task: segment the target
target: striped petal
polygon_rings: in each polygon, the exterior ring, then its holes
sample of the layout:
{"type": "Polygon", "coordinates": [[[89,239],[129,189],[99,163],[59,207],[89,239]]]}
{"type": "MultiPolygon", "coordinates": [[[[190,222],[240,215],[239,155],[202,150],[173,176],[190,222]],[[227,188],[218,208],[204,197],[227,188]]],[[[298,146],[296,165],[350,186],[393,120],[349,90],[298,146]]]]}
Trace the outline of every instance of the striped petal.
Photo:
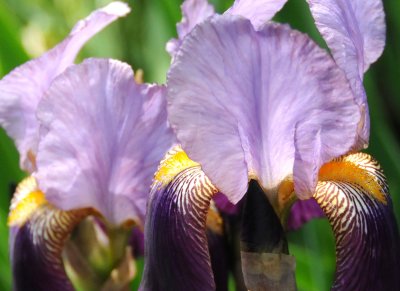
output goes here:
{"type": "Polygon", "coordinates": [[[111,223],[118,225],[127,220],[132,220],[139,224],[143,224],[146,207],[146,203],[151,180],[159,162],[173,143],[173,133],[167,126],[166,113],[165,88],[161,86],[135,83],[132,69],[126,64],[117,61],[102,59],[89,59],[79,65],[72,66],[53,83],[39,106],[38,117],[42,124],[42,136],[37,159],[38,171],[35,175],[49,202],[64,210],[91,207],[96,209],[111,223]]]}
{"type": "Polygon", "coordinates": [[[180,47],[185,36],[192,31],[193,28],[199,23],[203,21],[214,14],[214,7],[205,0],[185,0],[181,6],[182,14],[182,18],[181,22],[177,24],[178,39],[172,39],[167,43],[166,48],[167,52],[173,57],[180,47]]]}
{"type": "Polygon", "coordinates": [[[145,239],[146,243],[145,254],[145,264],[143,277],[140,290],[216,290],[205,229],[207,215],[212,197],[217,191],[202,171],[199,165],[190,161],[180,149],[173,149],[161,164],[156,176],[151,192],[145,226],[145,239]],[[171,176],[165,175],[166,171],[175,173],[171,176]],[[161,177],[159,173],[165,173],[161,177]]]}
{"type": "Polygon", "coordinates": [[[336,257],[337,264],[334,284],[331,290],[399,290],[400,286],[400,239],[385,178],[377,162],[368,155],[362,153],[345,156],[323,166],[320,172],[320,179],[314,197],[325,213],[332,227],[336,241],[336,257]]]}
{"type": "Polygon", "coordinates": [[[168,74],[168,93],[169,119],[183,148],[191,159],[198,161],[215,186],[234,203],[238,202],[246,192],[249,179],[256,179],[273,201],[276,197],[276,189],[284,179],[293,175],[296,193],[302,199],[311,197],[314,192],[319,168],[322,164],[348,151],[354,143],[360,114],[345,76],[328,55],[306,36],[285,26],[270,24],[256,32],[250,22],[240,17],[225,15],[215,16],[199,25],[186,38],[168,74]]]}
{"type": "Polygon", "coordinates": [[[20,183],[12,200],[8,222],[10,229],[10,255],[13,274],[13,282],[14,290],[75,290],[75,288],[87,290],[121,290],[126,287],[135,275],[135,268],[130,245],[125,247],[131,231],[125,226],[117,228],[109,228],[100,219],[97,212],[92,209],[78,209],[70,211],[62,211],[47,202],[44,194],[38,187],[36,181],[33,177],[29,177],[20,183]]]}
{"type": "Polygon", "coordinates": [[[369,139],[369,121],[368,106],[365,92],[362,82],[364,72],[368,69],[369,65],[377,60],[382,53],[385,45],[385,34],[386,30],[385,21],[385,16],[381,0],[306,0],[309,4],[318,29],[321,33],[331,51],[334,58],[338,65],[344,70],[354,92],[355,97],[364,115],[359,131],[360,139],[360,147],[366,147],[369,139]]]}
{"type": "Polygon", "coordinates": [[[114,2],[101,9],[95,11],[86,18],[78,22],[72,30],[68,37],[52,49],[37,59],[28,62],[15,69],[0,81],[0,125],[5,128],[9,136],[13,138],[16,144],[21,156],[20,160],[21,168],[32,172],[35,168],[34,156],[37,150],[38,134],[39,125],[35,115],[38,104],[41,99],[53,80],[69,66],[73,63],[76,56],[84,44],[94,35],[106,26],[118,18],[127,14],[130,9],[125,3],[119,2],[114,2]]]}
{"type": "Polygon", "coordinates": [[[226,11],[225,13],[233,15],[239,15],[244,17],[250,20],[253,25],[257,30],[262,27],[265,23],[272,19],[272,18],[278,11],[282,9],[283,5],[288,1],[286,0],[235,0],[235,1],[231,8],[226,11]]]}
{"type": "Polygon", "coordinates": [[[19,185],[13,199],[10,211],[9,222],[11,229],[10,252],[13,275],[13,285],[15,291],[24,290],[74,290],[74,289],[66,274],[61,257],[63,246],[68,236],[75,225],[89,214],[89,210],[83,210],[67,212],[61,211],[56,209],[47,203],[42,192],[38,188],[34,179],[31,177],[25,180],[19,185]]]}

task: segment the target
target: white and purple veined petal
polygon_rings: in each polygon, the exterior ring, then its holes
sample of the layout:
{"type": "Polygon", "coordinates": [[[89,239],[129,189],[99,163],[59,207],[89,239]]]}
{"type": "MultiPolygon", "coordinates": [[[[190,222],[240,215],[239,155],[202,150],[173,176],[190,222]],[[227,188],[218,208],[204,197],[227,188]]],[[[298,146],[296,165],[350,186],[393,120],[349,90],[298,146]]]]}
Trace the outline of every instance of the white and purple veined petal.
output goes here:
{"type": "Polygon", "coordinates": [[[319,168],[322,164],[348,151],[355,142],[360,113],[345,75],[326,52],[320,48],[306,36],[283,25],[268,24],[256,31],[250,21],[236,16],[216,16],[197,26],[191,34],[187,36],[170,69],[167,82],[169,119],[183,148],[192,160],[199,162],[212,183],[234,203],[240,200],[246,192],[250,178],[258,180],[263,189],[274,197],[277,188],[284,178],[293,177],[296,193],[300,199],[310,198],[314,192],[319,168]]]}
{"type": "Polygon", "coordinates": [[[38,58],[30,61],[18,67],[3,78],[0,82],[0,123],[5,129],[10,137],[13,138],[20,153],[20,162],[21,168],[31,172],[35,169],[34,161],[29,157],[31,154],[35,155],[37,150],[38,132],[39,125],[36,118],[35,114],[37,106],[43,95],[55,78],[74,62],[76,56],[82,47],[89,39],[106,26],[118,18],[127,14],[131,10],[125,3],[119,2],[113,2],[108,5],[91,13],[88,17],[78,22],[67,37],[59,44],[38,58]]]}
{"type": "Polygon", "coordinates": [[[308,2],[317,27],[321,33],[331,51],[334,58],[339,67],[345,72],[361,110],[363,114],[363,118],[360,124],[359,135],[360,139],[357,146],[360,148],[368,146],[370,125],[366,93],[362,83],[364,74],[371,64],[377,60],[382,53],[385,45],[386,33],[385,16],[381,0],[306,0],[308,2]]]}
{"type": "MultiPolygon", "coordinates": [[[[75,290],[74,286],[79,286],[84,289],[97,290],[102,289],[113,290],[119,286],[127,285],[135,275],[134,268],[125,268],[127,263],[133,264],[134,260],[132,256],[131,247],[141,247],[142,235],[138,231],[130,233],[126,226],[114,228],[110,227],[99,217],[92,217],[99,215],[92,208],[63,211],[48,203],[43,192],[38,187],[35,179],[31,176],[22,181],[18,186],[15,192],[11,203],[8,221],[10,229],[10,260],[13,278],[13,290],[19,291],[28,290],[75,290]],[[130,236],[139,243],[128,247],[117,243],[118,247],[114,250],[115,241],[121,241],[121,236],[130,236]],[[100,263],[92,258],[94,253],[103,255],[100,263]],[[104,277],[107,273],[111,275],[108,279],[104,277]],[[118,281],[113,280],[117,275],[118,281]]],[[[141,254],[135,251],[135,256],[141,254]]]]}
{"type": "Polygon", "coordinates": [[[35,176],[48,201],[63,210],[91,207],[96,209],[111,223],[117,225],[127,220],[133,220],[140,225],[143,221],[150,184],[159,162],[174,142],[172,131],[167,125],[165,90],[163,86],[135,83],[132,69],[128,65],[118,61],[103,59],[89,59],[78,65],[72,66],[55,80],[38,107],[38,117],[42,125],[41,130],[42,135],[37,157],[38,170],[35,176]]]}
{"type": "Polygon", "coordinates": [[[13,279],[13,290],[19,291],[26,290],[74,290],[74,289],[64,269],[61,257],[62,248],[69,235],[73,228],[82,218],[88,214],[88,210],[82,209],[76,211],[66,212],[61,211],[48,204],[45,199],[44,194],[37,187],[36,180],[31,176],[22,181],[18,186],[12,200],[8,220],[8,224],[10,227],[10,238],[9,242],[10,250],[10,261],[12,269],[13,279]]]}
{"type": "Polygon", "coordinates": [[[328,164],[342,163],[342,165],[329,173],[334,179],[327,177],[320,179],[313,196],[327,217],[334,233],[336,246],[336,268],[332,290],[398,290],[400,286],[400,240],[399,231],[393,210],[393,206],[386,179],[380,166],[372,157],[364,153],[353,153],[336,159],[328,164]],[[348,166],[347,175],[337,173],[345,173],[348,166]]]}
{"type": "Polygon", "coordinates": [[[214,248],[220,249],[212,240],[207,244],[208,239],[206,234],[208,213],[210,212],[210,205],[213,195],[218,192],[201,169],[200,165],[188,159],[185,153],[178,147],[174,147],[161,163],[151,187],[145,226],[145,263],[141,285],[139,290],[145,291],[150,290],[215,290],[218,285],[214,277],[210,251],[214,248]],[[173,175],[169,173],[172,169],[173,175]]]}

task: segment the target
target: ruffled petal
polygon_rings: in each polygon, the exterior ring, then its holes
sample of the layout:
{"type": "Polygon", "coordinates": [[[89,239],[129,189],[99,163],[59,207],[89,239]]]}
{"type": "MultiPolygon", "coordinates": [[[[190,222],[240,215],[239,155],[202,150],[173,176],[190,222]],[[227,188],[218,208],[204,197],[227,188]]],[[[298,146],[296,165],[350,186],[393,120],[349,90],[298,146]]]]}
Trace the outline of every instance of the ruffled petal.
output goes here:
{"type": "Polygon", "coordinates": [[[181,6],[182,14],[182,20],[177,25],[178,39],[172,39],[167,43],[166,48],[167,52],[173,57],[178,50],[184,38],[196,25],[214,14],[214,7],[205,0],[185,0],[181,6]]]}
{"type": "Polygon", "coordinates": [[[35,175],[49,202],[64,210],[77,208],[92,207],[96,209],[112,223],[119,224],[127,220],[134,220],[139,224],[143,223],[151,180],[159,162],[173,143],[173,133],[167,126],[167,118],[165,94],[165,88],[161,86],[135,83],[132,70],[128,65],[117,61],[102,59],[89,59],[79,65],[73,66],[53,82],[38,108],[38,117],[42,124],[42,136],[37,159],[38,171],[35,175]]]}
{"type": "Polygon", "coordinates": [[[55,47],[37,59],[28,62],[15,69],[0,81],[0,125],[5,128],[9,136],[14,139],[21,156],[20,161],[21,168],[32,172],[35,167],[34,162],[32,162],[32,153],[36,153],[37,147],[38,130],[39,126],[35,116],[37,106],[44,93],[48,88],[53,80],[70,65],[71,65],[82,46],[94,35],[106,26],[118,18],[127,14],[130,9],[125,3],[119,2],[114,2],[101,9],[95,11],[86,18],[77,23],[67,38],[55,47]]]}
{"type": "Polygon", "coordinates": [[[353,90],[358,103],[364,116],[359,132],[361,141],[359,147],[366,147],[369,139],[369,118],[367,101],[365,91],[362,84],[364,72],[368,69],[369,65],[377,60],[382,53],[385,45],[385,34],[386,30],[385,21],[385,16],[381,0],[307,0],[309,4],[318,29],[321,33],[331,51],[334,58],[337,63],[345,72],[353,90]]]}
{"type": "Polygon", "coordinates": [[[321,167],[320,179],[314,197],[327,216],[334,232],[336,243],[336,268],[335,279],[331,290],[400,290],[400,264],[399,260],[400,254],[400,238],[385,178],[379,164],[368,155],[363,153],[359,153],[343,157],[321,167]]]}
{"type": "Polygon", "coordinates": [[[258,29],[264,24],[270,20],[283,6],[288,0],[235,0],[233,6],[224,13],[235,15],[239,15],[244,17],[250,20],[255,28],[258,29]]]}
{"type": "Polygon", "coordinates": [[[246,192],[249,178],[257,179],[266,192],[276,193],[276,188],[284,178],[293,175],[296,192],[300,198],[309,198],[314,191],[319,167],[325,162],[348,151],[355,141],[357,125],[360,119],[360,114],[345,76],[328,55],[306,36],[283,25],[268,24],[256,32],[249,21],[240,17],[224,15],[216,16],[197,26],[185,40],[173,63],[168,76],[168,101],[169,119],[183,148],[192,159],[200,163],[204,171],[216,187],[234,203],[238,202],[246,192]]]}

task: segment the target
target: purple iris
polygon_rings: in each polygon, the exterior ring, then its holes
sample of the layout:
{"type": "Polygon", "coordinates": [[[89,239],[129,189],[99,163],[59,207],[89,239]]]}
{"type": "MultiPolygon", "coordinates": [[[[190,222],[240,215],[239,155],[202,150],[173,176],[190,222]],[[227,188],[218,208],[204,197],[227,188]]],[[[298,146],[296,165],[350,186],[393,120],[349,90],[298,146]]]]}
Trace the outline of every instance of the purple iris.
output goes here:
{"type": "MultiPolygon", "coordinates": [[[[283,233],[290,207],[298,199],[317,202],[330,221],[336,238],[337,268],[333,290],[345,290],[350,286],[362,289],[392,289],[400,285],[398,274],[399,236],[385,179],[379,166],[369,155],[355,152],[366,147],[369,137],[369,115],[362,79],[365,71],[382,53],[385,41],[384,13],[381,1],[308,1],[318,28],[330,48],[331,54],[320,48],[307,36],[285,25],[268,22],[286,1],[237,1],[222,15],[216,15],[207,1],[188,1],[182,5],[183,21],[177,26],[179,39],[171,41],[167,47],[173,58],[167,81],[168,116],[182,149],[195,164],[179,162],[180,173],[171,179],[154,179],[145,231],[148,247],[145,276],[142,286],[143,290],[161,290],[163,286],[171,286],[175,289],[211,290],[216,287],[204,232],[209,204],[215,193],[223,192],[233,204],[245,198],[242,238],[242,266],[247,289],[294,289],[293,268],[283,233]],[[170,230],[165,234],[159,234],[161,226],[170,230]],[[266,202],[255,194],[263,191],[266,202]],[[366,270],[375,275],[365,277],[366,270]],[[275,214],[265,214],[268,208],[275,214]]],[[[298,220],[313,216],[308,207],[297,207],[298,211],[303,211],[298,220]]],[[[176,154],[166,158],[166,164],[172,164],[183,159],[176,154]]]]}
{"type": "MultiPolygon", "coordinates": [[[[92,224],[97,229],[98,239],[112,248],[111,262],[116,268],[114,273],[119,274],[118,264],[112,262],[115,253],[120,253],[119,257],[125,258],[125,247],[129,242],[129,236],[125,230],[131,224],[143,229],[148,189],[159,162],[174,142],[172,131],[167,125],[166,98],[166,86],[136,83],[130,66],[119,61],[107,59],[87,59],[82,64],[74,65],[73,61],[83,44],[92,36],[108,24],[129,12],[129,7],[121,2],[113,2],[78,22],[66,39],[42,56],[18,67],[0,81],[0,123],[14,140],[21,155],[21,167],[29,172],[31,176],[22,182],[15,193],[10,210],[9,223],[11,230],[10,251],[14,277],[14,289],[19,290],[73,290],[72,286],[66,275],[61,257],[67,239],[77,224],[90,215],[98,218],[92,224]],[[110,238],[101,239],[102,235],[98,223],[103,226],[110,238]],[[118,228],[124,235],[116,235],[118,228]],[[108,239],[117,241],[108,243],[108,239]]],[[[113,284],[128,284],[131,276],[128,281],[110,283],[112,289],[113,284]]]]}
{"type": "Polygon", "coordinates": [[[126,230],[132,224],[145,231],[145,265],[141,290],[226,290],[228,261],[233,252],[235,281],[250,290],[291,290],[295,288],[295,259],[289,255],[285,233],[290,211],[296,225],[323,212],[328,217],[336,238],[337,267],[333,289],[387,290],[400,287],[399,276],[400,240],[384,175],[378,163],[369,155],[357,152],[369,143],[369,114],[362,80],[365,70],[383,53],[385,29],[383,7],[379,0],[308,1],[317,26],[329,46],[331,54],[319,47],[306,35],[270,20],[286,1],[260,0],[238,0],[222,15],[217,15],[207,0],[187,0],[182,4],[183,20],[177,25],[178,37],[166,45],[173,59],[166,86],[137,83],[130,65],[111,59],[89,59],[78,65],[72,63],[83,44],[106,25],[130,10],[124,3],[116,2],[96,11],[78,23],[66,39],[41,57],[17,68],[0,81],[0,123],[14,140],[21,155],[21,167],[32,175],[19,185],[10,208],[9,224],[11,228],[10,250],[16,290],[74,290],[63,266],[74,267],[74,245],[68,245],[68,237],[93,231],[99,244],[107,242],[106,233],[110,236],[112,251],[118,253],[121,263],[114,270],[111,279],[94,287],[124,288],[134,272],[130,269],[132,252],[126,252],[126,244],[140,248],[140,239],[129,237],[126,230]],[[228,222],[232,214],[241,224],[240,238],[228,222]],[[89,231],[82,223],[89,215],[89,231]]]}

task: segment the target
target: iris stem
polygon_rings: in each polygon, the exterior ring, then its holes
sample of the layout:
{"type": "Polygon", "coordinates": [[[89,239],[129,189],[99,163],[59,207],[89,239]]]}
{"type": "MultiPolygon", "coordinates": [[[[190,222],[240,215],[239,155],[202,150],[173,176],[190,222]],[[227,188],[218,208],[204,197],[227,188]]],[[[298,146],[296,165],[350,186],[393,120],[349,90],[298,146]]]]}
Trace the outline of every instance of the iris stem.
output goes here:
{"type": "Polygon", "coordinates": [[[272,205],[257,182],[251,179],[246,196],[243,213],[241,243],[242,251],[248,252],[265,253],[278,253],[289,254],[288,249],[288,243],[286,239],[285,233],[279,218],[276,214],[272,205]]]}
{"type": "Polygon", "coordinates": [[[272,205],[257,182],[252,180],[249,185],[244,206],[242,223],[241,244],[241,254],[243,275],[245,280],[246,285],[249,290],[296,290],[295,275],[295,258],[289,255],[288,244],[282,224],[272,205]]]}

